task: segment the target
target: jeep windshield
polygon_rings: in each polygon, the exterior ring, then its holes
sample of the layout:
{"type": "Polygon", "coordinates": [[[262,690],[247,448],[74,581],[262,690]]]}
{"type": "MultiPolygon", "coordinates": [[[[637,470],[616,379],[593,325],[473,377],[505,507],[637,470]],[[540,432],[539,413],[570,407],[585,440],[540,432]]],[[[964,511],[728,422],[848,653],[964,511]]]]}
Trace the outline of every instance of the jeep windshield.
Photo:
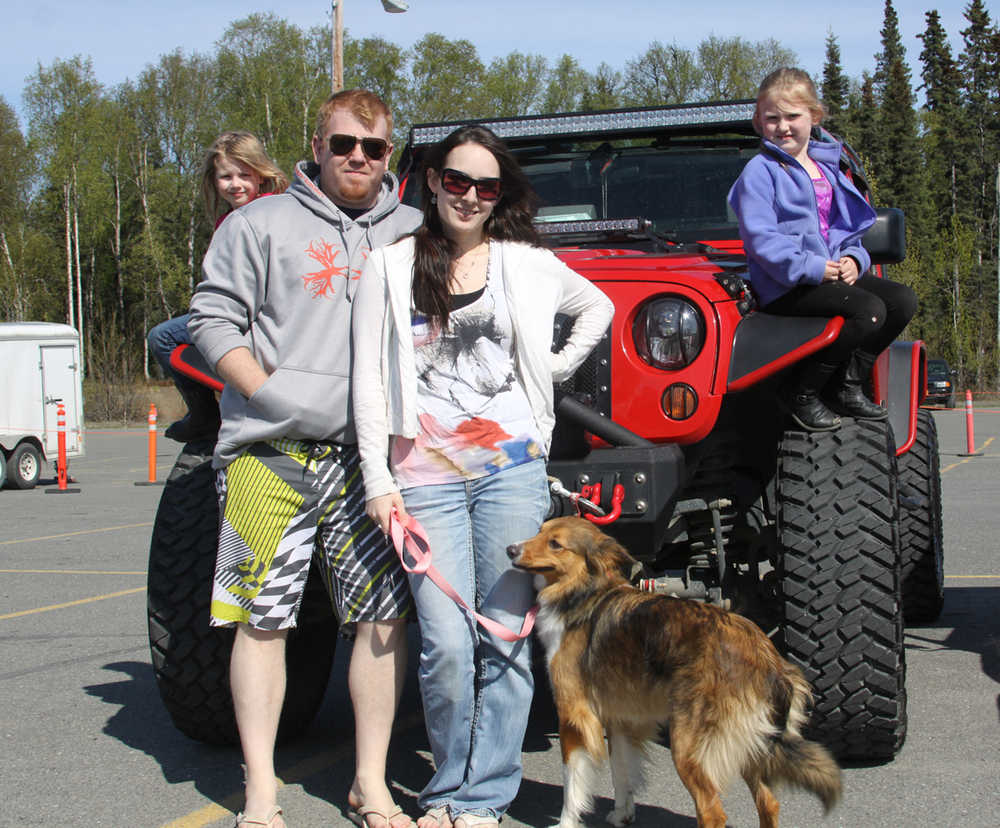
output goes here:
{"type": "Polygon", "coordinates": [[[663,146],[655,142],[605,142],[601,144],[515,151],[540,198],[538,222],[568,222],[601,219],[641,218],[650,222],[653,233],[678,242],[739,238],[736,218],[726,201],[727,193],[749,159],[757,152],[757,140],[715,142],[663,146]]]}
{"type": "MultiPolygon", "coordinates": [[[[582,113],[569,113],[476,121],[497,133],[514,153],[541,199],[537,219],[546,235],[584,246],[599,245],[626,238],[646,247],[664,249],[667,241],[685,243],[739,239],[736,218],[728,206],[725,196],[749,159],[760,149],[751,124],[753,101],[732,101],[582,113]]],[[[418,170],[423,149],[449,134],[459,123],[415,124],[399,164],[402,179],[418,170]]],[[[403,201],[415,206],[420,201],[419,187],[406,186],[403,201]]]]}
{"type": "MultiPolygon", "coordinates": [[[[537,142],[525,147],[512,140],[511,147],[541,200],[536,220],[540,223],[639,218],[650,222],[651,233],[678,243],[739,238],[736,217],[726,202],[727,193],[749,159],[759,150],[757,138],[736,136],[730,138],[690,141],[634,140],[574,142],[567,141],[537,142]]],[[[414,205],[419,203],[419,188],[407,186],[403,202],[414,205]]]]}

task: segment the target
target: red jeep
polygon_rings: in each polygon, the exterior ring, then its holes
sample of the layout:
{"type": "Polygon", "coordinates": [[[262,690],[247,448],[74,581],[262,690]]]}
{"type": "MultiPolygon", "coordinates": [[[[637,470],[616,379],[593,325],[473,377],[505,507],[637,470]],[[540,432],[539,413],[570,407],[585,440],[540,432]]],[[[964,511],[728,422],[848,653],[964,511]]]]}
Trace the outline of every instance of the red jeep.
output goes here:
{"type": "MultiPolygon", "coordinates": [[[[818,433],[800,431],[777,407],[775,391],[785,369],[836,339],[843,321],[770,316],[758,311],[745,282],[746,264],[726,193],[760,144],[751,127],[752,102],[741,101],[482,121],[510,145],[541,198],[540,229],[565,261],[611,296],[617,309],[610,331],[576,375],[558,389],[557,422],[548,470],[553,479],[552,516],[577,512],[580,494],[599,508],[582,511],[625,544],[646,569],[636,577],[641,587],[725,605],[755,619],[805,671],[816,693],[812,733],[845,759],[892,758],[906,736],[906,705],[903,621],[936,619],[944,599],[937,433],[930,413],[919,408],[926,381],[923,343],[897,343],[879,358],[872,379],[875,396],[889,406],[888,422],[845,420],[839,431],[818,433]]],[[[183,474],[165,491],[154,533],[150,567],[150,612],[154,660],[162,693],[181,729],[199,739],[218,713],[202,714],[185,696],[194,677],[178,682],[180,642],[196,634],[188,621],[172,623],[177,597],[157,596],[154,564],[165,559],[177,570],[190,555],[164,539],[171,532],[171,501],[181,497],[186,515],[191,489],[183,474]]],[[[884,210],[864,241],[876,263],[898,262],[904,257],[903,218],[899,210],[884,210]]],[[[448,134],[458,124],[415,125],[399,165],[403,182],[418,169],[423,149],[448,134]]],[[[846,149],[842,162],[863,193],[868,189],[857,157],[846,149]]],[[[195,467],[211,446],[188,447],[178,462],[195,467]]],[[[213,644],[201,663],[221,659],[225,642],[213,644]]],[[[209,589],[210,564],[189,599],[209,589]]],[[[200,530],[214,546],[214,515],[200,530]]],[[[403,201],[416,203],[420,188],[408,186],[403,201]]],[[[196,511],[214,509],[214,499],[206,498],[196,511]]],[[[561,319],[553,332],[554,344],[563,335],[561,319]]]]}

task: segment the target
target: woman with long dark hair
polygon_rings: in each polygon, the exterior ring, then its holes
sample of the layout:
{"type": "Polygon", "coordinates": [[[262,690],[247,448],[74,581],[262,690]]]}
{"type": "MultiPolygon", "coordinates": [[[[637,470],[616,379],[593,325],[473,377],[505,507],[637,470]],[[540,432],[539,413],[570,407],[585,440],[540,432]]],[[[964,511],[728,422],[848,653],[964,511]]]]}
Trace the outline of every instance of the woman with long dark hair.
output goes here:
{"type": "MultiPolygon", "coordinates": [[[[605,294],[540,246],[532,222],[536,198],[515,158],[491,130],[475,125],[460,128],[429,150],[420,177],[425,222],[412,236],[372,252],[361,277],[353,314],[355,419],[369,515],[388,531],[391,513],[416,516],[428,535],[435,565],[468,605],[516,630],[534,599],[531,577],[512,569],[505,552],[508,545],[536,534],[549,503],[545,464],[554,422],[553,383],[569,377],[605,332],[614,309],[605,294]],[[554,317],[559,312],[575,319],[569,338],[558,353],[551,352],[554,317]]],[[[471,624],[456,604],[424,575],[410,574],[421,629],[420,684],[436,772],[420,796],[419,828],[495,826],[513,799],[521,778],[521,747],[533,690],[529,638],[511,644],[471,624]]]]}

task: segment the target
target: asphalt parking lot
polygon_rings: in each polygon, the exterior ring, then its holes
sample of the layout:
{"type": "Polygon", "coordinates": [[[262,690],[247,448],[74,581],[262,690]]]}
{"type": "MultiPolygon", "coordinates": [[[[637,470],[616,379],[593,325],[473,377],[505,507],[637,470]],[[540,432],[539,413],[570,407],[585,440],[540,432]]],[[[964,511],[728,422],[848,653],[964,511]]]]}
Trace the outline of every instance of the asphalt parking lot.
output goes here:
{"type": "MultiPolygon", "coordinates": [[[[239,751],[195,743],[175,730],[161,703],[150,666],[145,613],[146,557],[160,486],[136,485],[147,480],[146,429],[97,429],[86,433],[86,456],[71,464],[74,493],[50,493],[56,482],[50,468],[34,491],[0,491],[0,731],[3,737],[3,772],[0,776],[0,826],[158,826],[176,828],[224,828],[241,804],[239,751]]],[[[944,512],[946,595],[944,613],[935,625],[907,629],[909,735],[904,748],[892,763],[845,769],[845,799],[825,820],[817,802],[798,792],[782,794],[783,826],[996,826],[1000,804],[1000,517],[1000,410],[978,409],[975,421],[975,456],[966,456],[965,414],[960,409],[936,411],[940,442],[944,512]]],[[[353,723],[343,675],[348,646],[341,646],[321,712],[306,737],[279,750],[280,796],[290,828],[350,825],[343,808],[353,769],[353,723]]],[[[525,779],[504,826],[546,826],[557,822],[561,801],[561,771],[554,715],[546,696],[539,694],[525,746],[525,779]]],[[[415,816],[415,795],[429,775],[429,755],[412,678],[397,723],[389,770],[400,805],[415,816]]],[[[657,747],[640,802],[636,825],[694,828],[693,803],[676,778],[666,749],[657,747]]],[[[743,786],[735,785],[724,800],[731,826],[756,826],[756,814],[743,786]]],[[[157,480],[164,480],[178,448],[161,437],[157,447],[157,480]]],[[[587,825],[600,826],[609,807],[610,782],[605,774],[596,810],[587,825]]]]}

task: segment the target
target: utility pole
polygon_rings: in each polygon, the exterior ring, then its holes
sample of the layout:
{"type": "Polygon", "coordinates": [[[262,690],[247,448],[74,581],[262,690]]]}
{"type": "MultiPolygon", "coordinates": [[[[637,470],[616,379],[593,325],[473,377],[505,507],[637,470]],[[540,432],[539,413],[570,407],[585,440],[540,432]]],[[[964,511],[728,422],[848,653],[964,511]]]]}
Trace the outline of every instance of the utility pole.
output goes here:
{"type": "MultiPolygon", "coordinates": [[[[343,58],[343,0],[332,0],[333,19],[332,24],[331,49],[331,77],[333,94],[344,89],[343,58]]],[[[381,0],[384,10],[389,13],[402,13],[408,10],[408,3],[403,0],[381,0]]]]}
{"type": "Polygon", "coordinates": [[[344,88],[343,75],[343,0],[332,0],[333,4],[332,46],[331,50],[332,58],[331,76],[333,93],[339,92],[344,88]]]}

